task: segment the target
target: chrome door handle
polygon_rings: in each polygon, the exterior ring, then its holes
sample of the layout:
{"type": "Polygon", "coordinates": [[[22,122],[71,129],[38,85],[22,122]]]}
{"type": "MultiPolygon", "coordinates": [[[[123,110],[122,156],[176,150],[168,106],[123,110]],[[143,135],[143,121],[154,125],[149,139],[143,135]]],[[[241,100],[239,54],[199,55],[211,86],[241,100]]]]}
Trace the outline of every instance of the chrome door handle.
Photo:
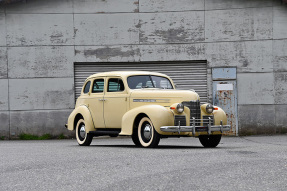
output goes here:
{"type": "Polygon", "coordinates": [[[106,101],[106,99],[99,99],[99,101],[106,101]]]}

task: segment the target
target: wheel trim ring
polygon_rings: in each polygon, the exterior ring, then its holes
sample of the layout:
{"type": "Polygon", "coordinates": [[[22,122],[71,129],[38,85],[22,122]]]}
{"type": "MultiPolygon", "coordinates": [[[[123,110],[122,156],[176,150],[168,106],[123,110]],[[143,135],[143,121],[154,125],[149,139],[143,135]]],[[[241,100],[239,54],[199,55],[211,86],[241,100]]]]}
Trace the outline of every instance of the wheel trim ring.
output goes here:
{"type": "Polygon", "coordinates": [[[82,140],[84,140],[86,135],[85,125],[83,123],[80,127],[79,132],[79,138],[82,140]]]}
{"type": "Polygon", "coordinates": [[[77,141],[79,144],[83,144],[85,141],[87,137],[87,136],[86,134],[84,138],[83,139],[80,135],[80,127],[83,125],[85,125],[86,128],[85,121],[82,119],[80,119],[77,124],[76,129],[76,137],[77,141]]]}
{"type": "Polygon", "coordinates": [[[146,124],[145,125],[143,129],[143,137],[145,140],[145,141],[149,142],[151,138],[152,132],[152,128],[150,124],[148,123],[146,124]]]}
{"type": "Polygon", "coordinates": [[[144,147],[148,147],[151,143],[153,139],[154,134],[154,130],[151,120],[149,118],[145,117],[146,118],[143,118],[140,122],[138,130],[138,134],[139,140],[142,146],[144,147]],[[151,127],[151,137],[149,141],[147,142],[144,141],[144,138],[142,134],[142,127],[145,122],[149,123],[151,127]]]}

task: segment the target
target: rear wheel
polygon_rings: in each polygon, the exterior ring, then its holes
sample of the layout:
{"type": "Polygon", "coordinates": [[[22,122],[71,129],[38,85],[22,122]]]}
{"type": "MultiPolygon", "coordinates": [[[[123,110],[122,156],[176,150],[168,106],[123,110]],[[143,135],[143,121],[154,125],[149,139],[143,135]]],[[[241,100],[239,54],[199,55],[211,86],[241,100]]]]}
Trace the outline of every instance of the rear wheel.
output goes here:
{"type": "Polygon", "coordinates": [[[138,137],[138,139],[140,143],[143,147],[147,147],[151,148],[156,147],[159,143],[160,139],[160,135],[156,132],[151,121],[148,117],[143,117],[139,123],[138,128],[138,133],[137,131],[138,137]]]}
{"type": "Polygon", "coordinates": [[[80,119],[77,123],[76,128],[76,137],[77,141],[80,146],[89,146],[91,144],[93,137],[92,135],[86,132],[86,127],[84,119],[80,119]]]}
{"type": "Polygon", "coordinates": [[[207,148],[212,148],[216,147],[219,143],[221,139],[221,136],[223,135],[202,135],[198,137],[200,138],[199,139],[202,145],[207,148]]]}

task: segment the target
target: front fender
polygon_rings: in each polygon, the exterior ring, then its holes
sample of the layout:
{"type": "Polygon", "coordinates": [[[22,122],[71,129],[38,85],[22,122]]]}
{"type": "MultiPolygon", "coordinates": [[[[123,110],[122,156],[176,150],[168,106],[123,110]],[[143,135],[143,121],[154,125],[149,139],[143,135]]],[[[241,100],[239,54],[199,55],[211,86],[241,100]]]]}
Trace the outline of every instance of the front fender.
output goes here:
{"type": "Polygon", "coordinates": [[[88,132],[90,131],[94,131],[94,124],[90,111],[87,106],[83,105],[81,105],[73,110],[68,119],[68,130],[75,130],[76,127],[75,126],[76,124],[74,123],[76,118],[76,116],[80,114],[84,119],[86,127],[86,131],[88,132]]]}
{"type": "Polygon", "coordinates": [[[213,106],[218,109],[216,110],[214,110],[212,114],[210,114],[206,113],[206,110],[205,109],[208,104],[205,104],[201,105],[201,116],[206,115],[204,116],[212,115],[213,113],[214,119],[214,125],[220,125],[220,122],[222,119],[223,125],[227,125],[227,119],[226,114],[220,107],[216,106],[213,106]]]}
{"type": "Polygon", "coordinates": [[[174,124],[174,114],[168,109],[162,106],[158,105],[147,105],[139,107],[138,107],[131,110],[124,114],[122,118],[122,129],[120,135],[132,135],[133,131],[133,127],[136,117],[140,114],[144,114],[148,116],[152,122],[155,129],[159,134],[161,132],[160,127],[174,124]]]}
{"type": "Polygon", "coordinates": [[[227,117],[225,112],[220,107],[214,106],[218,108],[218,109],[213,111],[214,119],[214,125],[220,125],[220,122],[222,119],[223,125],[227,125],[227,117]]]}

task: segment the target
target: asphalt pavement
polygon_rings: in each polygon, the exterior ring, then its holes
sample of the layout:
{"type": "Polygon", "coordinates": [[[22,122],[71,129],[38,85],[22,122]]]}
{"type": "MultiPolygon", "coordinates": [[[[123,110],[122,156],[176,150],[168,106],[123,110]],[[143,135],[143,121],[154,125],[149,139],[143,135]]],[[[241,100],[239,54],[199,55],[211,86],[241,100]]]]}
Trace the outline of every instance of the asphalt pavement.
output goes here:
{"type": "Polygon", "coordinates": [[[287,190],[287,135],[280,136],[224,137],[217,148],[203,148],[197,138],[176,138],[162,139],[157,149],[147,149],[134,146],[130,138],[94,138],[91,146],[87,147],[78,146],[75,140],[16,141],[0,141],[0,190],[91,190],[219,190],[287,190]]]}

